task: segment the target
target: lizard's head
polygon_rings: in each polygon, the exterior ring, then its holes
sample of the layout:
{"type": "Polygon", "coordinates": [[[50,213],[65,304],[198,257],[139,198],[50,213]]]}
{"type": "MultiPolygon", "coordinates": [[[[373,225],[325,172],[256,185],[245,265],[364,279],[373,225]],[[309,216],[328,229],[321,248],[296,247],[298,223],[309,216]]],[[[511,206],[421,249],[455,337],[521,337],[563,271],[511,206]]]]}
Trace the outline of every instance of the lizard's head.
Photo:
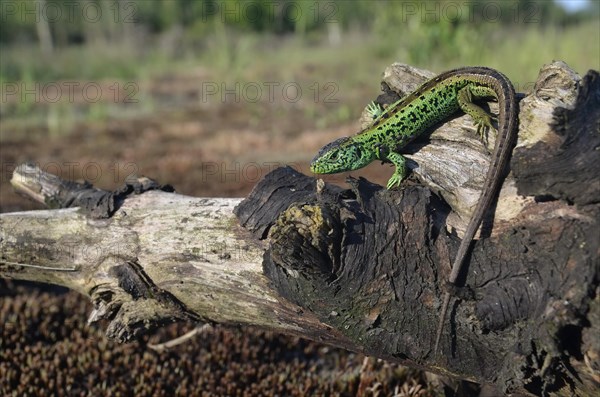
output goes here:
{"type": "Polygon", "coordinates": [[[313,173],[320,174],[328,174],[354,170],[364,167],[374,160],[373,153],[365,148],[363,144],[355,141],[348,137],[342,137],[328,144],[321,149],[317,155],[311,162],[310,168],[313,173]]]}

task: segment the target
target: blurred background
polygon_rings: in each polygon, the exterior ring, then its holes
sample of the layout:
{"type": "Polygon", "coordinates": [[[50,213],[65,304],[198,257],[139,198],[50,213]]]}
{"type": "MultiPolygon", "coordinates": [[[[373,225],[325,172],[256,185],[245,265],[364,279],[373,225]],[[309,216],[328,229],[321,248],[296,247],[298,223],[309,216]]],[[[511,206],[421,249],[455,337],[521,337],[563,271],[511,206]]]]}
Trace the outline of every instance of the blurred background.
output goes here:
{"type": "MultiPolygon", "coordinates": [[[[561,59],[581,75],[600,66],[600,2],[595,0],[528,1],[370,1],[232,0],[228,1],[160,0],[3,0],[0,4],[0,154],[2,169],[0,184],[0,212],[42,208],[13,194],[9,181],[14,167],[25,161],[34,161],[43,169],[68,179],[87,180],[100,188],[114,189],[130,174],[144,175],[174,186],[179,193],[199,196],[244,197],[261,177],[277,166],[290,165],[306,174],[310,159],[323,144],[358,131],[361,110],[379,94],[382,70],[395,61],[438,72],[465,65],[483,65],[501,70],[513,81],[518,92],[530,91],[541,66],[561,59]]],[[[435,389],[427,375],[382,362],[363,362],[363,357],[301,340],[257,331],[220,328],[173,351],[157,355],[144,346],[148,338],[126,345],[115,344],[103,338],[102,327],[84,324],[91,307],[73,292],[0,280],[0,395],[20,395],[31,386],[30,395],[47,388],[59,390],[69,384],[74,395],[89,389],[90,394],[163,395],[204,391],[216,395],[320,394],[359,395],[430,395],[435,389]]],[[[352,175],[362,175],[384,184],[392,170],[376,163],[352,175]]],[[[190,325],[174,325],[149,338],[155,342],[183,333],[190,325]]],[[[343,174],[325,179],[343,182],[343,174]]]]}

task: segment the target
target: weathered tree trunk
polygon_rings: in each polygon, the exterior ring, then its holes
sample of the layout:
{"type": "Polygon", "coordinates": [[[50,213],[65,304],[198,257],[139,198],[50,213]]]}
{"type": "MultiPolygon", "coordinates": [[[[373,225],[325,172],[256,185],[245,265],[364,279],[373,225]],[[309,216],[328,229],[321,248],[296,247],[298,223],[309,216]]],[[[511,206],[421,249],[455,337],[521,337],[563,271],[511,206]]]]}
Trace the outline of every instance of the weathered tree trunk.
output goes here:
{"type": "MultiPolygon", "coordinates": [[[[441,344],[442,354],[434,355],[432,349],[444,285],[454,255],[487,166],[486,150],[476,138],[459,130],[474,129],[468,117],[459,117],[433,132],[427,145],[413,144],[412,168],[426,186],[409,186],[392,192],[362,179],[351,179],[351,190],[328,185],[284,167],[266,176],[246,199],[211,199],[180,196],[147,180],[136,180],[117,192],[105,192],[63,181],[24,164],[16,170],[12,181],[17,190],[55,207],[77,206],[81,209],[60,209],[0,215],[2,252],[0,276],[65,285],[90,297],[96,306],[89,320],[110,319],[107,335],[123,341],[164,322],[185,320],[252,325],[301,336],[454,377],[494,385],[506,392],[564,395],[593,395],[600,385],[599,209],[600,77],[592,70],[582,80],[560,62],[543,68],[533,93],[521,100],[519,141],[499,201],[472,250],[468,268],[461,280],[471,292],[454,301],[441,344]]],[[[407,80],[421,81],[427,73],[394,64],[383,78],[391,90],[402,94],[407,80]]]]}

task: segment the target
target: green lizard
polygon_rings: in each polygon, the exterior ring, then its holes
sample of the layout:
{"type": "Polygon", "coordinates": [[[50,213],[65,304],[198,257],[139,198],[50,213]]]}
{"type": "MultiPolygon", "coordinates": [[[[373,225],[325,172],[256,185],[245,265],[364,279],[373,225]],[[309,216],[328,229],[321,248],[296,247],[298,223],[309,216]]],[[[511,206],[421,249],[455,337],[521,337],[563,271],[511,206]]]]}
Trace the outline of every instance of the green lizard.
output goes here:
{"type": "MultiPolygon", "coordinates": [[[[501,185],[503,173],[510,156],[517,134],[517,106],[514,89],[510,81],[502,74],[494,69],[482,67],[464,67],[445,72],[427,81],[412,93],[382,110],[371,105],[367,110],[375,117],[373,124],[354,136],[341,138],[323,147],[311,163],[311,172],[318,174],[329,174],[359,169],[376,160],[395,164],[395,170],[387,185],[388,189],[398,186],[406,176],[405,160],[400,151],[411,141],[434,125],[446,119],[459,110],[469,114],[473,119],[482,138],[487,129],[493,129],[490,115],[472,101],[483,98],[495,98],[499,103],[498,123],[500,132],[497,138],[482,193],[470,220],[454,261],[449,278],[449,285],[455,284],[473,239],[486,211],[494,200],[501,185]]],[[[444,295],[433,353],[437,352],[451,296],[448,289],[444,295]]]]}

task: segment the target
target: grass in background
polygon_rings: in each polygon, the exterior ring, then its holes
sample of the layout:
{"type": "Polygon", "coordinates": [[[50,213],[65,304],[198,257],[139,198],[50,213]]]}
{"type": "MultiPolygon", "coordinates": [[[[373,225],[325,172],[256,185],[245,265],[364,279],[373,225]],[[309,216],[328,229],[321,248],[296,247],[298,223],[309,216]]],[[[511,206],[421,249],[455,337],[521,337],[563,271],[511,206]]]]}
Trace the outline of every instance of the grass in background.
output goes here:
{"type": "MultiPolygon", "coordinates": [[[[257,84],[265,90],[259,102],[241,100],[248,111],[248,125],[256,124],[266,111],[285,117],[286,109],[300,108],[308,119],[314,120],[314,128],[323,128],[356,120],[365,105],[379,94],[379,78],[385,67],[394,62],[402,62],[439,72],[463,65],[485,65],[502,70],[522,92],[534,81],[541,66],[554,60],[563,60],[581,74],[600,67],[600,50],[594,38],[600,30],[600,19],[593,19],[565,28],[555,24],[543,26],[533,25],[503,26],[496,24],[452,24],[450,20],[436,24],[400,23],[382,7],[375,9],[372,29],[356,26],[342,32],[342,27],[329,24],[327,31],[305,35],[277,36],[271,33],[242,32],[232,29],[217,21],[196,25],[184,31],[180,26],[152,37],[133,31],[116,44],[103,41],[57,49],[50,60],[42,57],[36,45],[4,45],[0,50],[0,82],[3,86],[16,80],[28,88],[38,83],[69,81],[107,81],[118,84],[135,83],[139,89],[135,96],[138,102],[127,106],[115,101],[79,103],[77,110],[65,111],[65,102],[45,103],[33,94],[12,102],[3,103],[1,132],[5,135],[8,126],[12,135],[18,131],[20,125],[31,127],[32,123],[44,126],[54,135],[69,132],[76,121],[101,122],[112,118],[139,117],[170,106],[152,92],[152,81],[201,70],[202,78],[191,77],[190,83],[198,88],[204,82],[214,82],[217,86],[231,89],[237,84],[257,84]],[[281,84],[297,83],[303,92],[298,102],[281,99],[281,84]],[[269,102],[265,82],[279,82],[275,102],[269,102]]],[[[223,105],[218,93],[210,98],[215,106],[223,105]]],[[[211,106],[194,100],[189,106],[211,106]]]]}

